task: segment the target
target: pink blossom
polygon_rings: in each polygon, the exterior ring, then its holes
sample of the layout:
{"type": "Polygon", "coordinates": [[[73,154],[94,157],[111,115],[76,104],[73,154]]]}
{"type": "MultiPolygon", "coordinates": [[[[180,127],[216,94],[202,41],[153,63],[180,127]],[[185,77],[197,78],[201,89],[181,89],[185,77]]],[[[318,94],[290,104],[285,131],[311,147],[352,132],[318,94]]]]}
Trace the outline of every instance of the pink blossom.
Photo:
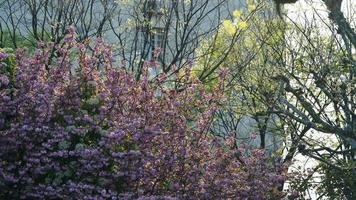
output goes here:
{"type": "MultiPolygon", "coordinates": [[[[63,44],[54,47],[59,56],[50,62],[49,53],[53,46],[45,44],[31,55],[19,48],[16,53],[16,72],[14,76],[14,84],[10,84],[5,72],[0,71],[0,157],[0,178],[1,182],[0,199],[208,199],[269,199],[280,195],[276,189],[285,176],[271,166],[262,150],[248,152],[244,148],[236,149],[235,138],[230,138],[224,142],[216,142],[217,138],[209,133],[209,128],[223,91],[217,89],[213,91],[205,91],[200,81],[180,83],[187,89],[179,92],[162,84],[163,80],[167,80],[166,74],[160,74],[159,80],[152,83],[148,81],[148,73],[143,73],[143,80],[136,80],[134,76],[114,66],[111,47],[101,40],[97,41],[93,54],[87,54],[88,46],[76,42],[75,31],[71,26],[63,44]],[[72,73],[73,66],[77,67],[76,72],[72,73]],[[160,95],[155,94],[159,87],[160,95]],[[102,58],[103,62],[98,62],[98,58],[102,58]],[[103,70],[98,69],[98,64],[103,70]]],[[[189,77],[190,70],[187,66],[186,73],[189,77]]]]}

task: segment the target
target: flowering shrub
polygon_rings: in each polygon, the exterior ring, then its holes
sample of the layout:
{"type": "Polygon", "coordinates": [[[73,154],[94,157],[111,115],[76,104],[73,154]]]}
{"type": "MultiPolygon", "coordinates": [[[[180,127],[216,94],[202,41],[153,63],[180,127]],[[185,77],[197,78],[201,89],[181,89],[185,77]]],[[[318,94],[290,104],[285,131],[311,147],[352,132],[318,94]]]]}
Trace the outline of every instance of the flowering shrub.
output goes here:
{"type": "Polygon", "coordinates": [[[146,68],[142,80],[136,81],[133,76],[114,66],[110,46],[99,39],[95,45],[93,52],[88,52],[88,45],[76,43],[74,31],[72,29],[61,46],[40,45],[33,55],[28,55],[25,50],[19,48],[14,56],[0,52],[0,199],[191,199],[262,199],[279,198],[280,194],[276,189],[284,177],[270,166],[262,150],[251,150],[248,154],[246,149],[233,147],[232,143],[221,144],[208,133],[210,121],[220,95],[219,88],[213,93],[205,94],[198,81],[191,83],[183,83],[185,90],[178,92],[163,86],[166,76],[162,73],[158,79],[150,83],[146,68]],[[16,64],[9,68],[11,59],[16,64]],[[55,54],[56,60],[50,59],[55,54]]]}

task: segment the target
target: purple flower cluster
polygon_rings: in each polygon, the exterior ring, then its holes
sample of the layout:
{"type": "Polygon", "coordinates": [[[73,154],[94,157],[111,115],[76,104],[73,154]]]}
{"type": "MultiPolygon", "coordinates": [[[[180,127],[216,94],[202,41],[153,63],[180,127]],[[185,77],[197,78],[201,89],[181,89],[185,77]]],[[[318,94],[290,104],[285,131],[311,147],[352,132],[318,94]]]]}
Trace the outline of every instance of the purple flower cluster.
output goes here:
{"type": "Polygon", "coordinates": [[[94,53],[90,53],[87,45],[75,43],[75,31],[70,29],[63,45],[55,47],[58,56],[55,61],[49,62],[53,45],[43,45],[30,55],[20,48],[16,53],[16,72],[14,80],[8,80],[6,69],[0,65],[0,169],[0,199],[247,199],[268,199],[282,196],[276,189],[284,177],[279,170],[275,172],[260,149],[247,153],[243,150],[215,143],[215,138],[208,134],[212,113],[216,107],[215,103],[220,98],[219,87],[215,92],[206,94],[199,82],[186,83],[186,90],[179,92],[163,87],[162,80],[152,84],[148,83],[148,70],[144,70],[144,77],[142,81],[136,81],[133,76],[114,66],[110,46],[99,39],[95,44],[94,53]]]}
{"type": "Polygon", "coordinates": [[[0,51],[0,61],[6,59],[8,55],[4,52],[0,51]]]}

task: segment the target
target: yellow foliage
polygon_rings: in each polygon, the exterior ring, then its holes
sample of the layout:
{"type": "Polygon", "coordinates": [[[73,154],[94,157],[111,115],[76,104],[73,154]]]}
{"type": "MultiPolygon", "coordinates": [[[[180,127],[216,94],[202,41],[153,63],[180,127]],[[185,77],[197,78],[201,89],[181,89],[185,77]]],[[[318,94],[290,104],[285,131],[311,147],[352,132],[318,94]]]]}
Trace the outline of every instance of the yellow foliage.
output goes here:
{"type": "Polygon", "coordinates": [[[233,12],[233,16],[239,18],[241,17],[242,13],[242,11],[240,10],[234,10],[233,12]]]}
{"type": "Polygon", "coordinates": [[[247,22],[245,21],[241,21],[238,26],[242,29],[246,28],[247,26],[247,22]]]}
{"type": "Polygon", "coordinates": [[[236,26],[230,21],[232,20],[224,20],[223,22],[223,26],[228,33],[232,35],[236,32],[236,26]]]}
{"type": "Polygon", "coordinates": [[[255,10],[256,9],[256,5],[252,4],[250,5],[248,5],[248,10],[251,11],[255,10]]]}

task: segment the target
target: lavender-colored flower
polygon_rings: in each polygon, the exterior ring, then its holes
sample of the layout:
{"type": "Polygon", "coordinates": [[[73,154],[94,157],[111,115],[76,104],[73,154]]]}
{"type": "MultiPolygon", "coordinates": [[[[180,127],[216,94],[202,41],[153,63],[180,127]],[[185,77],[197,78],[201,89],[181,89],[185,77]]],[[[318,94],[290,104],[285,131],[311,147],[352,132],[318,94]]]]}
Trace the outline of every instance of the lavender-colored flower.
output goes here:
{"type": "Polygon", "coordinates": [[[0,61],[6,59],[8,56],[5,52],[0,51],[0,61]]]}
{"type": "MultiPolygon", "coordinates": [[[[71,26],[63,43],[55,47],[51,44],[44,44],[31,55],[20,49],[16,51],[16,71],[11,96],[8,92],[9,79],[0,71],[0,183],[0,199],[228,199],[269,199],[275,196],[274,190],[284,179],[283,174],[278,174],[269,164],[263,151],[257,149],[250,154],[244,153],[244,145],[240,146],[239,153],[233,148],[234,140],[226,141],[231,146],[225,146],[207,133],[214,112],[223,90],[219,88],[212,92],[204,91],[198,81],[190,83],[188,70],[185,84],[186,91],[178,92],[164,86],[165,74],[161,74],[160,80],[151,84],[146,69],[142,80],[136,80],[134,76],[114,66],[112,57],[111,46],[100,39],[96,42],[93,55],[86,52],[89,48],[84,44],[77,44],[75,30],[71,26]],[[52,47],[61,56],[55,61],[49,62],[52,47]],[[104,61],[99,64],[106,70],[98,71],[98,56],[104,61]],[[192,106],[201,112],[192,113],[192,106]],[[77,68],[76,73],[72,73],[75,64],[77,68]],[[160,95],[155,91],[160,87],[160,95]],[[235,159],[238,154],[240,159],[235,159]]],[[[144,67],[148,68],[156,62],[147,62],[144,67]]],[[[0,54],[0,60],[5,58],[4,54],[0,54]]]]}

